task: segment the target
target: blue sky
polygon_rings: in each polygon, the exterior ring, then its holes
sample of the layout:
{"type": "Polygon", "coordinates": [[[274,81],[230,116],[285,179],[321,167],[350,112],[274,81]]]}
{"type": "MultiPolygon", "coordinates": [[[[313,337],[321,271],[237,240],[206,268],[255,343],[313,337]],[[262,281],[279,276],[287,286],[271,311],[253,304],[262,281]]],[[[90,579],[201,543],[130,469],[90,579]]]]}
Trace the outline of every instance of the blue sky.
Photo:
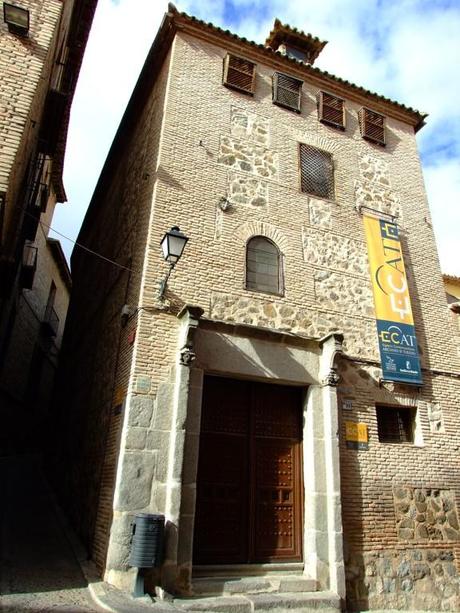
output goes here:
{"type": "MultiPolygon", "coordinates": [[[[460,231],[460,0],[309,0],[291,3],[284,0],[177,0],[177,8],[256,42],[264,42],[276,16],[286,23],[329,41],[315,64],[322,69],[429,114],[427,124],[419,133],[417,138],[443,272],[460,276],[460,259],[457,246],[460,231]]],[[[99,0],[94,23],[84,61],[72,111],[64,179],[69,202],[58,206],[52,226],[72,239],[76,236],[116,129],[146,55],[167,8],[167,3],[154,0],[99,0]]],[[[73,244],[61,238],[65,252],[69,255],[73,244]]]]}

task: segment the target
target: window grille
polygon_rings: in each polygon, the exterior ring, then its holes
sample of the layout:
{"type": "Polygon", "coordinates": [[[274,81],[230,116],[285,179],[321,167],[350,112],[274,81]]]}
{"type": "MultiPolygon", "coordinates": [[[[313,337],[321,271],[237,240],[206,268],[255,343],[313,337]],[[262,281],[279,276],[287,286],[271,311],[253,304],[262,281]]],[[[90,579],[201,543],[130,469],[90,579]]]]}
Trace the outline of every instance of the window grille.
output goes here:
{"type": "Polygon", "coordinates": [[[301,91],[303,82],[295,78],[279,73],[274,73],[273,78],[273,102],[278,105],[295,111],[300,113],[301,107],[301,91]]]}
{"type": "Polygon", "coordinates": [[[253,95],[254,91],[255,75],[255,64],[247,60],[233,55],[227,54],[224,60],[223,84],[228,87],[248,94],[253,95]]]}
{"type": "Polygon", "coordinates": [[[263,237],[258,236],[249,240],[247,244],[246,257],[246,288],[252,290],[276,294],[281,294],[281,277],[280,254],[276,245],[269,240],[263,237]]]}
{"type": "Polygon", "coordinates": [[[319,92],[318,97],[318,104],[319,120],[323,123],[344,130],[345,126],[344,100],[324,92],[319,92]]]}
{"type": "Polygon", "coordinates": [[[385,117],[379,114],[366,108],[361,108],[358,113],[358,118],[362,137],[367,140],[374,142],[385,147],[385,117]]]}
{"type": "Polygon", "coordinates": [[[32,289],[34,277],[36,271],[37,263],[37,258],[38,248],[26,243],[23,248],[22,265],[21,269],[20,278],[21,286],[25,289],[32,289]]]}
{"type": "Polygon", "coordinates": [[[415,409],[408,407],[399,408],[388,406],[376,406],[378,434],[379,442],[399,443],[408,442],[412,443],[414,439],[415,409]]]}
{"type": "Polygon", "coordinates": [[[334,199],[334,172],[332,156],[326,152],[305,144],[300,144],[300,160],[301,182],[301,191],[321,198],[334,199]]]}

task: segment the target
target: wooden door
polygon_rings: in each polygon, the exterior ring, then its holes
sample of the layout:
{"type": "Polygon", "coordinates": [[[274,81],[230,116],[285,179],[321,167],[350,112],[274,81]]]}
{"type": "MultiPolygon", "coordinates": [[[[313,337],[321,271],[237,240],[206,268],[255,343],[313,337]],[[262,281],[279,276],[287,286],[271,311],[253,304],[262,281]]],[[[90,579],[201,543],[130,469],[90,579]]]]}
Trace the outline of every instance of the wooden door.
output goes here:
{"type": "Polygon", "coordinates": [[[205,378],[202,412],[194,538],[194,564],[232,564],[277,561],[295,561],[301,559],[302,494],[301,479],[301,394],[298,388],[227,379],[209,376],[205,378]]]}

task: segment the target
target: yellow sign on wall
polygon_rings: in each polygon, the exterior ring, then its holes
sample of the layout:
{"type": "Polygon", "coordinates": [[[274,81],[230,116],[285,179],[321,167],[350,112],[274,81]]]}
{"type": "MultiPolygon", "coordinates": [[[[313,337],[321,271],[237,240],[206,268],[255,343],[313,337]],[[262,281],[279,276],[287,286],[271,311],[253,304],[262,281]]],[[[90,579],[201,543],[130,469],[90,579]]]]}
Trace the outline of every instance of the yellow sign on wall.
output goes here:
{"type": "Polygon", "coordinates": [[[368,449],[368,431],[367,424],[347,421],[345,423],[345,434],[346,444],[348,448],[359,449],[368,449]]]}

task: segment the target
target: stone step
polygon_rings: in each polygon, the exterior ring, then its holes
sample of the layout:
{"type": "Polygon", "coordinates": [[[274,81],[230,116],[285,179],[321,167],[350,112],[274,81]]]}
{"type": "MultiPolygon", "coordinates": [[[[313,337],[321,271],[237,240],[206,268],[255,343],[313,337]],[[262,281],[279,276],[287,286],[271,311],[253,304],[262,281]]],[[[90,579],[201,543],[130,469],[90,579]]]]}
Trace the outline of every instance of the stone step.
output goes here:
{"type": "Polygon", "coordinates": [[[203,596],[218,595],[226,596],[280,592],[284,593],[297,592],[314,592],[318,589],[316,581],[307,577],[300,575],[271,575],[269,576],[241,577],[219,577],[195,578],[193,581],[193,590],[194,594],[203,596]]]}
{"type": "Polygon", "coordinates": [[[287,613],[293,611],[300,613],[312,613],[318,611],[322,613],[336,613],[340,610],[341,604],[338,596],[330,592],[291,593],[269,593],[213,597],[186,599],[174,599],[174,605],[186,611],[198,611],[212,613],[287,613]]]}
{"type": "Polygon", "coordinates": [[[293,562],[289,563],[234,564],[228,565],[202,565],[193,567],[193,578],[206,577],[244,577],[253,576],[288,575],[292,574],[299,575],[303,575],[304,565],[302,562],[293,562]]]}

